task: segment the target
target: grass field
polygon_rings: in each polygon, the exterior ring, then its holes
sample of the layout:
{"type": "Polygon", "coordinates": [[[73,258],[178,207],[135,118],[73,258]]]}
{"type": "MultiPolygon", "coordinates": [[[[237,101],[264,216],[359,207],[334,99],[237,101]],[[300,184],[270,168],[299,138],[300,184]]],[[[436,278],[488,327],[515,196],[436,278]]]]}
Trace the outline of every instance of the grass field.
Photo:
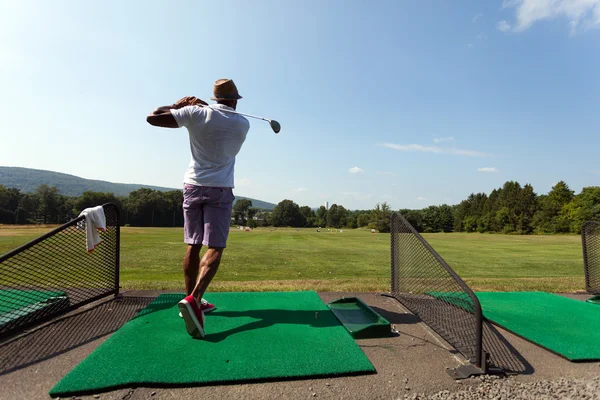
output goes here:
{"type": "MultiPolygon", "coordinates": [[[[314,229],[277,229],[272,231],[267,228],[247,232],[232,230],[222,264],[211,290],[228,291],[280,290],[357,291],[389,291],[390,234],[372,234],[367,230],[345,230],[341,233],[318,232],[314,229]]],[[[580,237],[567,235],[545,236],[522,236],[451,233],[447,234],[424,234],[425,238],[473,289],[479,291],[522,291],[575,292],[584,290],[583,265],[580,237]]],[[[181,268],[185,247],[182,228],[122,228],[121,247],[121,283],[125,289],[158,289],[181,290],[183,283],[181,268]]],[[[2,226],[0,230],[0,255],[48,231],[51,228],[12,227],[2,226]]]]}

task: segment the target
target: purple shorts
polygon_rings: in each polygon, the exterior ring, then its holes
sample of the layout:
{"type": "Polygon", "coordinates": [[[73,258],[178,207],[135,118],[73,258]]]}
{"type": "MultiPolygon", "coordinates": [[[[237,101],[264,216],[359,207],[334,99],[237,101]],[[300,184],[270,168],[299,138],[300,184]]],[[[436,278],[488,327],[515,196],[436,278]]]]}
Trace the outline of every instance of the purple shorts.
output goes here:
{"type": "Polygon", "coordinates": [[[184,242],[188,244],[202,244],[210,247],[225,248],[230,226],[230,222],[232,213],[232,206],[234,198],[232,188],[218,187],[195,186],[186,184],[183,191],[184,197],[183,203],[184,219],[184,242]]]}

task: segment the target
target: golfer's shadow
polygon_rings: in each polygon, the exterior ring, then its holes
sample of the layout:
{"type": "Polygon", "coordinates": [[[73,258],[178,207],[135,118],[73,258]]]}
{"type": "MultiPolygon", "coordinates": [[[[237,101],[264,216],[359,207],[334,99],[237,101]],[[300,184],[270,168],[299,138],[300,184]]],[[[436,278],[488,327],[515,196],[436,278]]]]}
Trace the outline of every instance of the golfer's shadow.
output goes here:
{"type": "Polygon", "coordinates": [[[210,342],[219,342],[224,340],[228,337],[235,334],[247,331],[261,329],[281,324],[309,325],[315,328],[323,328],[337,326],[341,325],[333,313],[329,310],[293,310],[270,309],[266,310],[230,311],[220,311],[216,310],[207,315],[207,324],[210,324],[210,319],[214,317],[239,318],[251,318],[257,320],[237,327],[217,333],[207,334],[203,340],[210,342]]]}

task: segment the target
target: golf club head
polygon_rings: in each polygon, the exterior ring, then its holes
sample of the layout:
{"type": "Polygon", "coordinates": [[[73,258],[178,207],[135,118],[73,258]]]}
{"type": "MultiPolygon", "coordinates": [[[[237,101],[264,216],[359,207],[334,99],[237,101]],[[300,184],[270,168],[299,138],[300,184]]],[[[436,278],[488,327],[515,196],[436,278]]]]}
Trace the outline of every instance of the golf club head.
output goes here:
{"type": "Polygon", "coordinates": [[[270,120],[269,122],[271,127],[275,133],[279,133],[281,128],[280,123],[274,120],[270,120]]]}

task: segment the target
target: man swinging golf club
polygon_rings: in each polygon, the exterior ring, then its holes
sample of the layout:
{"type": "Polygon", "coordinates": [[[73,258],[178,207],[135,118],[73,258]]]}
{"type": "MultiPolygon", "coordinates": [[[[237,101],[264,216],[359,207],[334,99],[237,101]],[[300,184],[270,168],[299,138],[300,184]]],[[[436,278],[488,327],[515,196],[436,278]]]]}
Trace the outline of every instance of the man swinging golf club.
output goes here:
{"type": "Polygon", "coordinates": [[[185,97],[170,106],[159,107],[147,118],[147,122],[155,126],[173,128],[186,127],[189,134],[191,153],[190,165],[184,177],[183,207],[184,215],[184,242],[188,244],[183,267],[187,296],[178,304],[189,335],[195,338],[203,338],[205,334],[204,327],[205,318],[204,314],[215,309],[214,305],[209,303],[202,298],[218,269],[228,236],[233,203],[234,171],[235,158],[244,143],[250,125],[247,119],[235,112],[237,102],[241,97],[234,82],[229,79],[218,79],[214,85],[212,99],[218,103],[210,106],[205,102],[192,96],[185,97]],[[209,247],[200,261],[200,252],[202,245],[209,247]]]}

